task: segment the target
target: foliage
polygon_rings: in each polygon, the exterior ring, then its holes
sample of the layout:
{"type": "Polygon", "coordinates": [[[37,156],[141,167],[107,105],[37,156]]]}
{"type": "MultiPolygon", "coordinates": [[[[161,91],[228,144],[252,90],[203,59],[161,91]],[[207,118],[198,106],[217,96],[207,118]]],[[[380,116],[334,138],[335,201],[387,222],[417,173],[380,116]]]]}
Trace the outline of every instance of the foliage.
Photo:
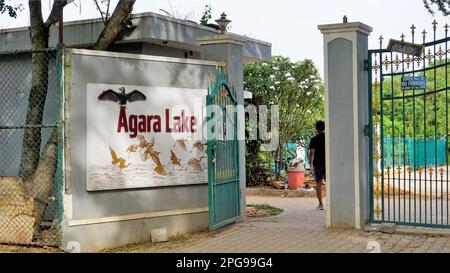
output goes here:
{"type": "Polygon", "coordinates": [[[209,5],[205,5],[205,8],[202,16],[200,20],[200,25],[206,26],[207,25],[209,21],[212,17],[211,13],[212,11],[211,5],[207,4],[209,5]]]}
{"type": "MultiPolygon", "coordinates": [[[[383,115],[382,119],[384,135],[394,137],[418,137],[435,138],[433,137],[441,138],[446,136],[450,126],[448,117],[447,119],[449,95],[445,91],[447,87],[450,76],[450,71],[447,64],[447,81],[445,75],[446,71],[445,66],[436,68],[436,76],[433,68],[425,72],[427,83],[426,96],[424,96],[424,90],[409,90],[401,91],[401,76],[387,77],[383,80],[383,115]],[[442,90],[434,94],[433,90],[442,90]],[[392,96],[396,99],[391,100],[392,96]]],[[[373,93],[375,99],[379,99],[379,90],[373,93]]],[[[380,108],[373,110],[380,116],[380,108]]],[[[436,64],[441,65],[445,61],[441,61],[436,64]]],[[[424,75],[423,72],[419,75],[424,75]]]]}
{"type": "Polygon", "coordinates": [[[16,5],[11,5],[6,3],[5,0],[0,0],[0,12],[1,14],[8,13],[8,17],[9,16],[13,18],[17,18],[17,12],[19,12],[23,10],[24,9],[22,4],[16,5]]]}
{"type": "Polygon", "coordinates": [[[423,0],[424,7],[427,9],[430,14],[434,15],[435,13],[431,6],[437,6],[437,8],[444,16],[448,16],[450,13],[450,1],[448,0],[423,0]]]}
{"type": "Polygon", "coordinates": [[[276,166],[276,174],[278,178],[282,170],[287,168],[288,163],[286,159],[289,155],[287,149],[287,143],[294,142],[304,147],[308,145],[307,141],[310,136],[314,134],[314,124],[317,119],[323,119],[323,85],[318,71],[311,60],[306,60],[299,62],[292,62],[289,58],[280,56],[274,56],[271,61],[248,64],[244,67],[244,83],[245,89],[253,93],[254,96],[258,98],[257,105],[279,105],[279,141],[276,151],[268,152],[266,156],[267,163],[273,162],[276,166]]]}
{"type": "Polygon", "coordinates": [[[251,165],[247,163],[247,169],[248,167],[247,174],[247,186],[267,186],[271,185],[272,178],[271,177],[271,170],[266,168],[263,168],[257,165],[251,165]]]}

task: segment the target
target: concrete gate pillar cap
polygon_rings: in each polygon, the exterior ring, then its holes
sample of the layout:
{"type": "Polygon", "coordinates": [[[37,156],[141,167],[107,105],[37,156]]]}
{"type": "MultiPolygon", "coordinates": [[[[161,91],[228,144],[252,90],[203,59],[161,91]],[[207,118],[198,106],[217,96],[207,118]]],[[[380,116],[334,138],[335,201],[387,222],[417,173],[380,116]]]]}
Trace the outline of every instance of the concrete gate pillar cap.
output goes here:
{"type": "Polygon", "coordinates": [[[349,22],[351,23],[346,23],[328,24],[318,25],[318,29],[320,30],[322,34],[336,33],[341,32],[348,32],[357,31],[365,34],[368,35],[373,31],[372,27],[360,22],[349,22]]]}

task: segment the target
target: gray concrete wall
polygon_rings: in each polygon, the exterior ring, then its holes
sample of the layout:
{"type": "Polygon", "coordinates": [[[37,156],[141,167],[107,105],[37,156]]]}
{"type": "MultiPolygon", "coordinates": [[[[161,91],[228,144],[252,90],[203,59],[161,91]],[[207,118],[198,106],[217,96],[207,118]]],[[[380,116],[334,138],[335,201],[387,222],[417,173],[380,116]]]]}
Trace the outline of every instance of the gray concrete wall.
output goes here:
{"type": "Polygon", "coordinates": [[[201,55],[198,51],[194,51],[190,49],[186,49],[171,47],[162,44],[158,44],[139,42],[134,43],[118,43],[111,46],[110,51],[115,52],[150,55],[154,56],[171,57],[175,58],[196,59],[200,59],[201,55]]]}
{"type": "Polygon", "coordinates": [[[96,192],[87,192],[85,175],[86,167],[86,118],[86,83],[94,83],[191,88],[207,88],[209,74],[215,70],[215,62],[190,63],[181,59],[172,59],[168,61],[156,61],[140,59],[138,55],[119,55],[115,57],[97,56],[98,52],[79,50],[72,54],[67,53],[66,84],[71,89],[65,91],[69,100],[67,105],[68,117],[67,139],[69,139],[66,158],[68,163],[66,167],[68,183],[64,204],[65,216],[63,248],[70,241],[84,242],[82,248],[89,251],[104,247],[111,247],[126,243],[149,239],[151,229],[157,227],[167,228],[170,234],[208,227],[208,214],[204,212],[185,215],[180,215],[123,221],[115,221],[110,217],[141,214],[162,211],[171,211],[204,208],[208,206],[207,185],[179,186],[96,192]],[[86,224],[70,226],[70,222],[82,222],[87,219],[93,224],[86,224]],[[95,240],[89,241],[90,236],[97,236],[95,240]],[[111,219],[105,222],[101,219],[111,219]]]}
{"type": "Polygon", "coordinates": [[[329,134],[329,155],[331,159],[329,163],[329,180],[329,191],[331,204],[337,204],[331,206],[331,226],[337,226],[350,227],[354,221],[355,209],[354,211],[355,198],[352,194],[354,187],[354,173],[352,170],[353,163],[355,159],[353,153],[354,138],[353,133],[353,82],[348,80],[352,78],[353,73],[352,60],[352,42],[346,39],[338,38],[329,43],[328,70],[333,72],[329,74],[329,86],[328,99],[334,103],[327,105],[329,114],[328,124],[330,130],[325,133],[329,134]]]}
{"type": "MultiPolygon", "coordinates": [[[[196,41],[196,37],[220,34],[215,29],[199,25],[189,21],[176,19],[150,12],[133,15],[132,20],[133,24],[138,27],[129,35],[124,37],[123,41],[118,43],[131,43],[142,42],[190,51],[200,52],[200,47],[196,41]]],[[[65,22],[64,27],[64,41],[66,46],[80,48],[92,45],[95,43],[104,27],[104,25],[101,19],[90,19],[70,22],[65,22]]],[[[21,28],[0,30],[0,52],[22,49],[31,49],[30,33],[27,27],[21,28]]],[[[244,48],[243,58],[245,62],[261,60],[269,60],[271,57],[271,44],[266,42],[251,38],[246,38],[246,42],[244,48]]],[[[58,26],[56,25],[50,29],[50,46],[56,46],[58,42],[58,26]]]]}
{"type": "Polygon", "coordinates": [[[143,49],[142,54],[158,56],[165,56],[178,58],[199,59],[201,58],[200,53],[197,51],[190,50],[184,49],[180,49],[171,47],[167,47],[155,44],[149,44],[147,43],[143,45],[143,49]]]}
{"type": "Polygon", "coordinates": [[[208,219],[208,213],[199,213],[195,214],[189,214],[143,219],[124,221],[110,221],[110,222],[68,227],[69,221],[63,220],[63,237],[62,248],[68,252],[78,251],[83,252],[94,252],[99,250],[111,248],[139,242],[148,241],[151,239],[150,232],[153,229],[166,227],[168,236],[174,236],[181,233],[204,230],[207,225],[208,219]]]}

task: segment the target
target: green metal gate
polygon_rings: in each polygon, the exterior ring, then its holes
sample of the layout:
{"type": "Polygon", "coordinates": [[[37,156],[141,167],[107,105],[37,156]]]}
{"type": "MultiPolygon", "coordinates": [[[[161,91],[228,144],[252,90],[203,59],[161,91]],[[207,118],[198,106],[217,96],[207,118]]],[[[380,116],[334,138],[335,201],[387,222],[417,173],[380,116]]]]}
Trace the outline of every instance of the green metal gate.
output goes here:
{"type": "Polygon", "coordinates": [[[237,105],[236,93],[233,87],[229,85],[227,75],[224,68],[217,67],[215,75],[211,81],[208,91],[206,102],[207,108],[207,123],[212,125],[207,131],[208,137],[207,147],[208,157],[209,211],[209,224],[211,229],[216,229],[240,219],[240,192],[238,151],[237,128],[237,115],[235,108],[237,105]]]}
{"type": "Polygon", "coordinates": [[[441,30],[435,20],[432,24],[433,31],[429,34],[424,30],[420,33],[416,33],[416,26],[411,26],[411,43],[422,47],[418,54],[410,55],[402,52],[404,46],[412,45],[405,41],[406,36],[402,34],[396,43],[401,46],[383,49],[383,37],[379,38],[379,49],[369,50],[366,66],[369,78],[370,142],[370,221],[376,223],[387,222],[404,225],[450,228],[449,221],[449,151],[448,141],[449,127],[449,87],[448,80],[450,71],[448,60],[450,56],[448,30],[448,23],[441,30]],[[437,34],[445,37],[437,39],[437,34]],[[431,38],[431,42],[425,41],[431,38]]]}

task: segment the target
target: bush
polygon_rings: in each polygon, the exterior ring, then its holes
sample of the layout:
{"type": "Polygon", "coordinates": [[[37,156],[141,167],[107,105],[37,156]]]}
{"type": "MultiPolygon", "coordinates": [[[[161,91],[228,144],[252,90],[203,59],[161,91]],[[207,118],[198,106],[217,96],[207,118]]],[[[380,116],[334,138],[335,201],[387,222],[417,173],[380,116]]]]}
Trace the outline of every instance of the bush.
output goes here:
{"type": "Polygon", "coordinates": [[[260,187],[264,186],[271,185],[272,179],[272,175],[271,170],[257,166],[255,166],[250,168],[250,169],[247,173],[247,186],[260,186],[260,187]]]}

